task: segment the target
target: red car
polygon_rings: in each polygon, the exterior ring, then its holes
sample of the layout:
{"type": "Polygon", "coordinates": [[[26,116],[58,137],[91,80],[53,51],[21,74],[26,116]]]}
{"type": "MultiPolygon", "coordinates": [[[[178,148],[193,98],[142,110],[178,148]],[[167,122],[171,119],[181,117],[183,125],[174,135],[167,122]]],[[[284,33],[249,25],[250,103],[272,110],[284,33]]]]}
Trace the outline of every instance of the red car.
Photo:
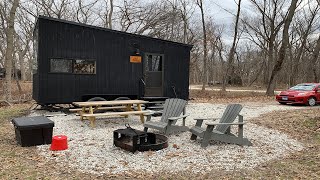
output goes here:
{"type": "Polygon", "coordinates": [[[290,88],[290,89],[281,92],[280,94],[276,95],[276,100],[281,104],[288,104],[286,103],[295,104],[305,104],[311,106],[313,106],[320,102],[320,83],[302,83],[304,84],[299,84],[290,88]]]}

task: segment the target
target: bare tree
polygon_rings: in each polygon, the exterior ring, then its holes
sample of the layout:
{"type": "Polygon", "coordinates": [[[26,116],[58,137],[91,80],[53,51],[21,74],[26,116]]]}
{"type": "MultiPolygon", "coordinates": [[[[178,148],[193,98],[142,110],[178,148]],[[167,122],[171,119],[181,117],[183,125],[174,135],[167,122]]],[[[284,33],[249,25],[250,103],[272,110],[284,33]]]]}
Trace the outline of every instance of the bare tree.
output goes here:
{"type": "Polygon", "coordinates": [[[180,0],[180,1],[182,8],[178,9],[180,10],[180,14],[181,18],[183,21],[183,38],[182,42],[185,43],[187,43],[188,39],[187,40],[188,36],[187,35],[189,23],[189,18],[190,18],[187,7],[188,5],[187,1],[185,0],[180,0]]]}
{"type": "Polygon", "coordinates": [[[319,57],[320,47],[320,34],[318,38],[319,39],[317,39],[315,48],[314,49],[311,57],[311,61],[310,64],[312,64],[312,71],[314,79],[312,80],[315,82],[320,82],[319,79],[318,74],[319,70],[318,69],[320,68],[317,68],[316,63],[319,57]]]}
{"type": "MultiPolygon", "coordinates": [[[[266,54],[268,58],[266,60],[263,64],[264,69],[262,69],[264,74],[264,83],[266,84],[268,83],[272,65],[276,57],[277,47],[278,42],[277,37],[284,23],[282,10],[286,5],[284,0],[263,1],[253,0],[249,0],[252,4],[254,9],[258,11],[257,14],[252,17],[252,13],[246,17],[246,19],[241,21],[244,23],[244,28],[247,33],[248,37],[247,38],[256,45],[266,54]]],[[[263,72],[259,71],[259,74],[263,72]]]]}
{"type": "Polygon", "coordinates": [[[288,14],[285,19],[284,24],[284,26],[282,36],[282,43],[279,51],[277,60],[272,71],[270,79],[268,85],[266,93],[267,95],[272,96],[274,95],[275,85],[275,78],[279,71],[281,70],[283,62],[286,57],[287,45],[288,47],[289,41],[289,28],[296,9],[298,0],[292,0],[291,3],[291,4],[288,10],[288,14]]]}
{"type": "Polygon", "coordinates": [[[26,56],[29,51],[29,54],[32,50],[31,45],[33,37],[34,20],[27,16],[26,16],[24,11],[19,8],[19,9],[16,16],[16,24],[20,27],[16,30],[15,39],[15,45],[17,56],[16,65],[19,65],[19,67],[21,71],[21,78],[23,81],[27,80],[27,74],[31,73],[29,68],[28,63],[26,56]]]}
{"type": "Polygon", "coordinates": [[[306,42],[307,44],[307,39],[312,31],[313,24],[316,17],[319,11],[319,5],[315,5],[317,6],[309,6],[307,9],[309,10],[310,14],[311,15],[307,15],[307,13],[305,9],[302,9],[302,15],[298,16],[302,18],[296,18],[296,24],[297,24],[295,28],[300,38],[297,44],[296,51],[293,56],[291,64],[293,64],[293,66],[289,81],[290,85],[292,85],[296,84],[297,78],[299,74],[299,66],[301,66],[301,60],[305,52],[306,42]]]}
{"type": "MultiPolygon", "coordinates": [[[[319,67],[316,66],[316,63],[319,57],[320,49],[320,35],[319,35],[317,40],[315,44],[315,48],[313,50],[310,63],[313,65],[312,67],[313,81],[316,82],[320,82],[320,80],[318,75],[319,69],[318,71],[319,67]]],[[[320,6],[320,0],[317,0],[318,6],[320,6]]]]}
{"type": "Polygon", "coordinates": [[[224,93],[226,90],[226,82],[230,76],[231,78],[231,72],[233,68],[234,56],[236,49],[236,44],[238,36],[238,26],[240,14],[241,4],[241,0],[239,0],[237,4],[237,9],[236,20],[234,28],[234,31],[233,42],[228,55],[227,64],[227,68],[225,78],[223,78],[222,87],[221,91],[222,90],[224,93]]]}
{"type": "MultiPolygon", "coordinates": [[[[14,0],[11,7],[9,15],[7,19],[7,23],[5,31],[6,33],[6,37],[7,41],[6,42],[5,61],[6,77],[5,76],[4,91],[5,98],[7,101],[11,101],[12,100],[11,89],[11,84],[12,68],[14,49],[14,28],[15,22],[14,24],[17,9],[19,5],[19,0],[14,0]]],[[[2,9],[0,13],[2,17],[5,17],[6,15],[4,11],[3,13],[2,9]]]]}
{"type": "Polygon", "coordinates": [[[207,68],[207,42],[206,31],[205,20],[204,15],[203,4],[202,0],[197,0],[197,4],[200,9],[201,13],[202,24],[203,36],[203,64],[202,81],[202,91],[206,90],[205,89],[207,77],[206,78],[207,68]]]}
{"type": "Polygon", "coordinates": [[[98,0],[95,0],[86,4],[84,3],[87,1],[79,0],[78,1],[78,5],[76,13],[76,18],[78,22],[89,24],[93,24],[96,18],[98,17],[92,18],[91,17],[93,16],[93,12],[92,8],[98,3],[98,0]]]}

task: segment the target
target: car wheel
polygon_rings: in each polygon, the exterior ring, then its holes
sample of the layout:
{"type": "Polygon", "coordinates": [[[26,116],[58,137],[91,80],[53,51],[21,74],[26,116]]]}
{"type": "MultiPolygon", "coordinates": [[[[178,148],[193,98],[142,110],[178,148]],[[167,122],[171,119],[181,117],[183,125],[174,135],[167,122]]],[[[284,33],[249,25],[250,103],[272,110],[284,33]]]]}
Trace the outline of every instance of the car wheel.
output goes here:
{"type": "Polygon", "coordinates": [[[288,104],[284,102],[279,102],[280,104],[284,105],[288,104]]]}
{"type": "Polygon", "coordinates": [[[308,105],[311,106],[315,106],[316,104],[316,99],[314,97],[310,97],[307,102],[308,105]]]}

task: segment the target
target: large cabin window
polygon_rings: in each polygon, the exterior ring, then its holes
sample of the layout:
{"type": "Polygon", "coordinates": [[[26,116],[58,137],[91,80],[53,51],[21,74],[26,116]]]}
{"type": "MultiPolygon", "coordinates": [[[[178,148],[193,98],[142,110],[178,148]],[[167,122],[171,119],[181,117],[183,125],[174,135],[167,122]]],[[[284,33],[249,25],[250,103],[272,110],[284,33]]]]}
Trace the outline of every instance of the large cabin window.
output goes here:
{"type": "Polygon", "coordinates": [[[95,61],[93,60],[81,60],[77,59],[79,60],[74,60],[73,69],[75,74],[95,74],[95,69],[96,69],[95,65],[95,61]]]}
{"type": "Polygon", "coordinates": [[[50,73],[61,73],[80,74],[95,74],[96,72],[96,62],[95,60],[91,60],[73,59],[69,59],[55,58],[57,59],[52,58],[51,60],[50,58],[50,73]]]}
{"type": "Polygon", "coordinates": [[[55,73],[72,73],[72,60],[68,59],[50,59],[50,72],[55,73]]]}

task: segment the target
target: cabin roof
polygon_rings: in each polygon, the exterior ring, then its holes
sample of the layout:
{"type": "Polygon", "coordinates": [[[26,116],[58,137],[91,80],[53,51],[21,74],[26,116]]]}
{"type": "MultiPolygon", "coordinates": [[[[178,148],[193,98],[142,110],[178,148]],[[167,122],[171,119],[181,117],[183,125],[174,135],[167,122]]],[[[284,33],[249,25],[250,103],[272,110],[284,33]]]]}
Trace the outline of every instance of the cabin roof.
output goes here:
{"type": "Polygon", "coordinates": [[[126,32],[115,30],[110,29],[96,26],[71,21],[60,19],[44,16],[39,16],[38,19],[42,19],[59,22],[69,24],[86,27],[94,29],[96,29],[109,32],[121,34],[127,35],[131,36],[145,39],[149,39],[163,42],[177,44],[177,45],[189,47],[190,49],[194,46],[193,45],[176,42],[162,39],[152,37],[144,35],[140,35],[126,32]]]}

